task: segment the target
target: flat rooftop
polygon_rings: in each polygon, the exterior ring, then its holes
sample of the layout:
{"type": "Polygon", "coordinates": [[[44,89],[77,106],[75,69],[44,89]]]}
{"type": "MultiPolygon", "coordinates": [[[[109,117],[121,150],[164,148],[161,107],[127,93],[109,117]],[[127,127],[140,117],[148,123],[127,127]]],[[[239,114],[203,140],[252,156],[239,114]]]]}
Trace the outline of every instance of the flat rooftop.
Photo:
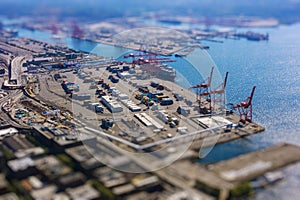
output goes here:
{"type": "Polygon", "coordinates": [[[0,200],[19,200],[18,196],[14,193],[5,193],[7,194],[0,195],[0,200]]]}

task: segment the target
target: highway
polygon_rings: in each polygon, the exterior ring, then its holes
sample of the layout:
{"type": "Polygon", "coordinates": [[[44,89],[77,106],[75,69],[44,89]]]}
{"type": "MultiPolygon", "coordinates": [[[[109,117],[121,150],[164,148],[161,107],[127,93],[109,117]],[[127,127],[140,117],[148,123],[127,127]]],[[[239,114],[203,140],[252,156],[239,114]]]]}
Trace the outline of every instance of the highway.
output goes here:
{"type": "Polygon", "coordinates": [[[10,80],[15,80],[17,81],[16,85],[21,85],[22,82],[21,77],[21,76],[23,72],[22,67],[26,57],[24,56],[19,56],[17,57],[16,57],[11,61],[9,77],[10,77],[10,80]]]}
{"type": "Polygon", "coordinates": [[[106,137],[112,140],[114,140],[123,144],[125,144],[130,147],[131,147],[137,151],[145,150],[150,148],[153,147],[164,144],[180,140],[182,140],[185,138],[192,137],[199,134],[211,131],[214,131],[219,129],[223,127],[223,126],[224,125],[220,126],[209,128],[186,134],[177,136],[172,138],[169,138],[157,141],[143,145],[138,145],[130,142],[121,138],[108,134],[107,134],[102,131],[97,130],[89,127],[85,127],[86,130],[99,134],[103,137],[106,137]]]}

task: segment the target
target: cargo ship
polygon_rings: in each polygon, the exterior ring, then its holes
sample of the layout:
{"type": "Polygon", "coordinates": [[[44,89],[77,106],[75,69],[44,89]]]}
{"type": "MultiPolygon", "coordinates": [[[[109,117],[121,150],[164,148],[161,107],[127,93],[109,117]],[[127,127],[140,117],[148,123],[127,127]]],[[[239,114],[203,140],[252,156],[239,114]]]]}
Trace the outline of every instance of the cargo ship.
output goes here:
{"type": "Polygon", "coordinates": [[[249,31],[245,33],[236,33],[234,36],[242,38],[246,38],[247,40],[256,41],[265,40],[269,40],[269,35],[267,34],[263,34],[257,33],[250,31],[249,31]]]}
{"type": "Polygon", "coordinates": [[[131,53],[127,55],[124,56],[125,59],[132,58],[132,60],[131,61],[125,60],[126,63],[131,65],[134,66],[134,73],[138,73],[145,74],[162,79],[162,80],[166,80],[174,82],[176,75],[176,70],[174,69],[170,66],[165,63],[172,62],[176,62],[176,60],[168,59],[170,58],[161,57],[157,57],[157,55],[153,53],[144,53],[140,52],[139,54],[135,54],[131,53]]]}
{"type": "Polygon", "coordinates": [[[174,82],[176,75],[176,70],[172,68],[172,67],[165,64],[148,64],[144,65],[140,65],[139,68],[148,75],[159,78],[160,79],[174,82]]]}
{"type": "Polygon", "coordinates": [[[18,30],[16,29],[8,29],[4,31],[3,30],[2,34],[4,37],[9,38],[13,38],[18,36],[18,30]]]}

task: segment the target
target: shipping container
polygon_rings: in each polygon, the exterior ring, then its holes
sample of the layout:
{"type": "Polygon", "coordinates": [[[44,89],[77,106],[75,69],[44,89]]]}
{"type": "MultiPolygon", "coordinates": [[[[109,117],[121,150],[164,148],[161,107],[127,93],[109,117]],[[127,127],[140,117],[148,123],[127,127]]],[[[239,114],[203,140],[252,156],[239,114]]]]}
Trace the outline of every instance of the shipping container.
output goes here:
{"type": "Polygon", "coordinates": [[[128,71],[130,69],[129,66],[123,66],[123,71],[128,71]]]}
{"type": "Polygon", "coordinates": [[[160,103],[160,105],[164,106],[167,105],[172,105],[173,104],[173,100],[169,98],[163,98],[160,103]]]}
{"type": "Polygon", "coordinates": [[[86,100],[90,100],[91,99],[91,95],[89,94],[74,94],[73,97],[74,99],[82,101],[86,100]]]}

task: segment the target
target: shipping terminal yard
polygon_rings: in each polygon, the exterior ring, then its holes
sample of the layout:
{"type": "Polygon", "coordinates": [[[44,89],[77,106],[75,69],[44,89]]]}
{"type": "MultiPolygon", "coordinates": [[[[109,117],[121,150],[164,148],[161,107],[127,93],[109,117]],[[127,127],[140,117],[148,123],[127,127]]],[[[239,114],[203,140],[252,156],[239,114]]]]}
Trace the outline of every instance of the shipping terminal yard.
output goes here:
{"type": "MultiPolygon", "coordinates": [[[[42,190],[35,171],[42,171],[47,178],[48,186],[43,188],[51,196],[58,192],[54,183],[67,189],[61,191],[61,196],[83,195],[87,190],[91,196],[86,199],[101,199],[100,195],[105,195],[102,189],[96,186],[95,182],[100,183],[114,195],[123,199],[131,199],[143,198],[150,194],[157,199],[175,199],[186,198],[191,195],[200,199],[226,199],[250,194],[253,188],[264,187],[281,179],[280,168],[300,160],[298,152],[300,147],[289,144],[281,144],[224,161],[208,165],[195,164],[194,160],[206,155],[205,148],[210,148],[217,144],[239,139],[264,131],[264,127],[256,123],[252,115],[252,100],[255,96],[256,85],[248,89],[249,96],[241,97],[244,101],[228,107],[225,94],[227,83],[230,79],[230,72],[225,74],[219,87],[211,88],[216,66],[210,66],[210,74],[199,84],[186,88],[175,83],[176,71],[167,64],[176,61],[162,56],[158,53],[143,51],[133,51],[120,58],[107,58],[32,39],[20,38],[0,38],[0,53],[2,72],[0,97],[1,109],[1,121],[0,139],[6,147],[12,149],[18,145],[30,150],[22,152],[13,152],[6,165],[12,176],[21,180],[30,192],[23,192],[35,199],[42,190]],[[67,164],[61,172],[65,180],[49,178],[49,174],[42,161],[46,156],[50,167],[67,164]],[[147,154],[147,156],[131,156],[135,153],[147,154]],[[71,170],[80,171],[72,175],[68,174],[71,170]],[[91,176],[94,182],[84,183],[91,176]],[[75,167],[70,170],[71,163],[76,163],[75,167]],[[77,190],[69,180],[74,180],[77,190]],[[60,157],[67,155],[67,161],[60,157]],[[44,147],[34,149],[34,145],[44,147]],[[127,176],[123,171],[130,172],[127,176]]],[[[186,48],[176,56],[183,56],[202,46],[180,46],[173,53],[186,48]]],[[[137,50],[138,46],[131,48],[137,50]]]]}

